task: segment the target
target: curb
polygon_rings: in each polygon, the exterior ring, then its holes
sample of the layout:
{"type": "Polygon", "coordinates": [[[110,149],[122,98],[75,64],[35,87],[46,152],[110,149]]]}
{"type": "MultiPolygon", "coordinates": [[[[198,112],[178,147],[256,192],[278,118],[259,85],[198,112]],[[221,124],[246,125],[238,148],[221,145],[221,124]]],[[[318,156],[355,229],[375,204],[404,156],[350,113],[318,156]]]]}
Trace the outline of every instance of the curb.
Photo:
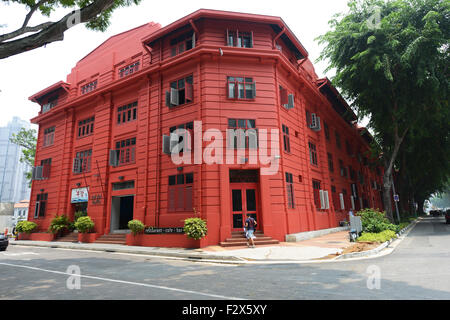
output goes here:
{"type": "Polygon", "coordinates": [[[369,257],[372,256],[379,254],[382,250],[389,246],[390,244],[396,240],[398,240],[400,235],[413,228],[419,219],[417,219],[412,222],[406,227],[401,230],[397,233],[396,232],[396,237],[389,240],[381,244],[381,245],[374,249],[366,251],[350,253],[341,255],[332,260],[343,260],[353,258],[369,257]]]}
{"type": "Polygon", "coordinates": [[[53,243],[21,243],[9,242],[10,245],[28,246],[37,247],[51,248],[72,249],[90,251],[97,251],[117,253],[137,254],[142,255],[162,257],[177,258],[181,258],[186,259],[192,261],[201,261],[206,260],[218,262],[229,263],[245,262],[246,260],[238,257],[230,256],[210,255],[201,253],[185,253],[162,251],[156,250],[152,252],[145,250],[140,250],[137,248],[123,248],[87,247],[79,245],[74,244],[68,245],[64,245],[53,243]]]}

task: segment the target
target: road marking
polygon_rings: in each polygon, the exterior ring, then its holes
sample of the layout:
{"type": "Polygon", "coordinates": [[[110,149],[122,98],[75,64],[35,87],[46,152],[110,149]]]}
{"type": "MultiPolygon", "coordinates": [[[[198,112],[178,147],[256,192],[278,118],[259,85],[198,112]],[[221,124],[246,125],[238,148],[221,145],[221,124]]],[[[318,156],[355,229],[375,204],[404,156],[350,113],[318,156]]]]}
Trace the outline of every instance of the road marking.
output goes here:
{"type": "Polygon", "coordinates": [[[0,254],[7,256],[16,256],[27,255],[31,254],[34,255],[38,255],[38,253],[30,252],[25,252],[15,253],[7,252],[3,252],[0,254]]]}
{"type": "Polygon", "coordinates": [[[142,283],[126,281],[122,280],[111,279],[99,277],[84,275],[76,275],[64,272],[51,270],[40,268],[22,265],[13,264],[5,263],[0,262],[0,265],[2,265],[21,268],[51,273],[70,276],[75,277],[73,276],[78,276],[84,278],[96,280],[113,282],[117,283],[133,285],[165,290],[179,292],[183,293],[187,293],[205,296],[221,299],[234,300],[246,300],[242,298],[231,297],[194,291],[168,287],[142,283]]]}

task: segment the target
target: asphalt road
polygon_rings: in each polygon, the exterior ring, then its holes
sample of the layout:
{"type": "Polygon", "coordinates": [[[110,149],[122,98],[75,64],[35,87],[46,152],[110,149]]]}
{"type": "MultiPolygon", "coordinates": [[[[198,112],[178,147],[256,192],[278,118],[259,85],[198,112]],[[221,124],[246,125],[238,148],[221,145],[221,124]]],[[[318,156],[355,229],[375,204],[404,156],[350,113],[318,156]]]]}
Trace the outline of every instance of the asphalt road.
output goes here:
{"type": "Polygon", "coordinates": [[[162,259],[138,255],[18,246],[9,246],[7,252],[0,252],[0,299],[20,300],[25,299],[81,299],[85,300],[112,299],[214,300],[241,299],[301,300],[316,299],[320,300],[331,299],[371,299],[450,299],[450,225],[445,224],[444,218],[430,217],[419,222],[391,254],[376,258],[350,261],[339,261],[311,264],[230,265],[162,259]],[[73,275],[79,269],[81,277],[73,275]]]}

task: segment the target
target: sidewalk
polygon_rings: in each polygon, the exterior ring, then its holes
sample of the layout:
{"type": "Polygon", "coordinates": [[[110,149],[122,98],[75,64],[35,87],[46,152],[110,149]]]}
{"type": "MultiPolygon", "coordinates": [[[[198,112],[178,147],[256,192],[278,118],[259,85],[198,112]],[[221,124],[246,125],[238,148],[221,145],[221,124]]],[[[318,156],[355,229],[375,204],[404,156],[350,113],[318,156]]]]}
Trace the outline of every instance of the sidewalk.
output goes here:
{"type": "Polygon", "coordinates": [[[348,231],[341,231],[307,240],[296,242],[282,242],[276,245],[262,245],[255,248],[229,247],[211,246],[199,249],[170,248],[148,247],[107,244],[62,242],[52,241],[53,242],[39,241],[17,240],[10,239],[10,245],[17,245],[86,250],[139,254],[165,257],[182,258],[197,261],[201,260],[203,261],[210,260],[215,262],[230,263],[242,263],[254,261],[309,261],[325,257],[331,254],[341,253],[343,249],[351,245],[348,239],[348,231]]]}

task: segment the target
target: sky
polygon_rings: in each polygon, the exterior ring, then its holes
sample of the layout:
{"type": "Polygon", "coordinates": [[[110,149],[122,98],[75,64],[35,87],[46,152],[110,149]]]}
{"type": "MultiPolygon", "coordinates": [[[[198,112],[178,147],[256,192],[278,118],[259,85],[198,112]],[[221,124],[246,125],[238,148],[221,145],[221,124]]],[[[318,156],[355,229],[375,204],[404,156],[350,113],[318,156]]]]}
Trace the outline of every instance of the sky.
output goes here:
{"type": "MultiPolygon", "coordinates": [[[[199,0],[183,1],[174,0],[170,1],[162,1],[142,0],[140,5],[117,9],[112,16],[110,26],[105,33],[88,30],[81,24],[73,27],[65,32],[63,41],[55,42],[31,51],[0,60],[0,126],[4,126],[15,116],[28,121],[37,115],[40,108],[38,104],[29,101],[28,97],[61,80],[65,81],[66,77],[77,62],[110,37],[114,35],[153,21],[165,26],[201,8],[269,15],[281,17],[305,47],[319,77],[327,76],[332,79],[333,74],[324,72],[327,66],[325,62],[315,62],[322,50],[315,38],[325,33],[329,30],[328,22],[334,14],[348,11],[346,0],[287,1],[283,0],[259,1],[250,0],[204,1],[199,0]]],[[[0,4],[0,34],[16,30],[21,26],[27,11],[24,6],[16,4],[5,4],[0,4]]],[[[57,10],[48,18],[35,13],[30,21],[29,25],[33,26],[46,21],[55,21],[67,14],[69,10],[61,8],[57,10]]]]}

